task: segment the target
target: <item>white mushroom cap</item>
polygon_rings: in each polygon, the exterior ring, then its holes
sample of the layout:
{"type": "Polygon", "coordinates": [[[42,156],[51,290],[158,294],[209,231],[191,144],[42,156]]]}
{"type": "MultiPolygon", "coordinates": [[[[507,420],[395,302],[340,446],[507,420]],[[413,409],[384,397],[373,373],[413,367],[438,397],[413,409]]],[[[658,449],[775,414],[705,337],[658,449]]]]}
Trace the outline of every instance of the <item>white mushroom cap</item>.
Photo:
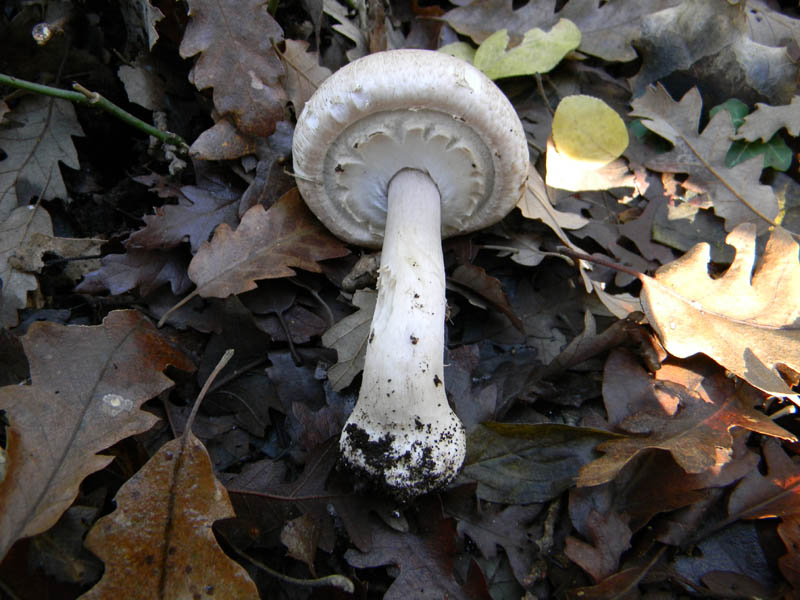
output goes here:
{"type": "Polygon", "coordinates": [[[339,238],[362,246],[381,247],[386,217],[388,183],[404,167],[428,172],[441,194],[442,238],[477,230],[498,222],[517,205],[525,185],[529,155],[522,126],[512,105],[494,83],[470,64],[448,55],[427,50],[397,50],[369,55],[351,63],[330,76],[307,103],[298,120],[293,143],[294,168],[298,186],[311,211],[339,238]]]}

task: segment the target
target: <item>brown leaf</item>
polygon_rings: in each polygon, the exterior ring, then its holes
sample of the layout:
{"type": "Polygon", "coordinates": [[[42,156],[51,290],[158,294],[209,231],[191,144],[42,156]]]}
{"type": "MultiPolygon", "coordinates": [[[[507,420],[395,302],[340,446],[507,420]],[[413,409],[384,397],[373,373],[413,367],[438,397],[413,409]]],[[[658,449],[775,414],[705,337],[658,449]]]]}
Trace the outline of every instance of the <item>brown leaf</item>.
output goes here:
{"type": "Polygon", "coordinates": [[[174,598],[209,597],[230,599],[259,598],[255,585],[243,567],[228,557],[217,544],[211,527],[215,521],[235,515],[224,486],[215,478],[209,457],[202,443],[190,433],[184,438],[176,439],[166,444],[130,479],[121,487],[115,499],[117,510],[98,521],[87,536],[85,545],[106,563],[103,578],[81,599],[132,598],[174,598]]]}
{"type": "Polygon", "coordinates": [[[630,547],[631,531],[626,523],[617,513],[613,511],[603,515],[592,509],[588,517],[586,525],[588,529],[591,544],[569,535],[566,541],[564,551],[567,556],[592,576],[595,581],[599,581],[611,575],[617,571],[622,553],[630,547]]]}
{"type": "Polygon", "coordinates": [[[778,532],[788,551],[786,554],[779,559],[778,564],[781,572],[784,576],[792,585],[795,589],[795,595],[800,591],[800,515],[793,515],[795,516],[784,517],[781,523],[778,527],[778,532]]]}
{"type": "Polygon", "coordinates": [[[88,475],[106,466],[114,457],[96,454],[125,437],[148,430],[156,420],[154,416],[138,409],[144,402],[172,386],[173,382],[161,372],[169,365],[188,371],[193,368],[188,359],[165,342],[151,323],[135,310],[111,312],[100,326],[62,326],[45,322],[34,323],[22,340],[30,365],[32,385],[0,387],[0,404],[10,425],[7,429],[9,471],[0,488],[0,557],[4,555],[14,540],[44,531],[53,525],[77,496],[79,483],[88,475]]]}
{"type": "Polygon", "coordinates": [[[772,106],[762,103],[756,103],[756,110],[744,117],[744,122],[737,131],[736,139],[742,139],[753,141],[760,139],[764,142],[768,142],[773,135],[781,128],[786,128],[790,136],[797,137],[800,133],[800,96],[795,95],[792,99],[791,104],[779,106],[772,106]]]}
{"type": "Polygon", "coordinates": [[[0,154],[3,158],[0,162],[0,220],[4,220],[16,207],[26,204],[32,197],[37,196],[41,199],[67,198],[67,191],[58,165],[62,163],[74,169],[79,168],[77,151],[72,142],[72,136],[83,136],[83,130],[78,122],[72,102],[35,94],[22,99],[5,118],[19,125],[15,127],[6,127],[0,130],[0,154]]]}
{"type": "Polygon", "coordinates": [[[185,293],[192,283],[187,278],[184,253],[178,250],[159,251],[130,248],[125,254],[112,254],[104,256],[101,262],[101,268],[86,275],[83,280],[76,288],[76,292],[94,294],[108,290],[113,296],[138,288],[141,295],[146,296],[168,282],[174,295],[185,293]]]}
{"type": "Polygon", "coordinates": [[[359,308],[356,312],[342,319],[324,333],[322,337],[322,342],[324,346],[337,350],[337,363],[328,369],[328,377],[334,391],[340,391],[349,385],[357,374],[363,369],[367,341],[377,298],[377,293],[365,290],[357,290],[353,296],[353,304],[359,308]]]}
{"type": "Polygon", "coordinates": [[[727,242],[736,248],[736,257],[726,272],[715,280],[708,275],[709,245],[704,243],[697,245],[682,257],[660,268],[654,278],[640,276],[643,285],[642,300],[648,319],[657,332],[668,352],[680,358],[702,352],[754,386],[770,394],[789,395],[793,393],[780,376],[778,366],[783,365],[800,372],[800,262],[798,258],[798,245],[784,230],[776,229],[771,235],[763,255],[755,266],[755,225],[740,225],[727,236],[727,242]]]}
{"type": "Polygon", "coordinates": [[[192,252],[197,252],[202,242],[207,241],[216,227],[223,222],[234,227],[238,221],[237,207],[241,194],[224,185],[205,186],[207,187],[187,186],[181,188],[182,195],[177,205],[166,205],[156,209],[155,215],[144,215],[145,227],[134,232],[125,243],[128,248],[165,249],[175,247],[188,238],[191,243],[192,252]]]}
{"type": "Polygon", "coordinates": [[[759,182],[762,166],[761,158],[743,162],[730,169],[724,164],[734,129],[727,111],[721,111],[714,116],[702,132],[698,134],[702,103],[699,90],[694,88],[687,92],[679,102],[675,102],[660,84],[656,87],[650,86],[643,95],[632,102],[633,110],[631,115],[643,118],[642,124],[674,145],[672,150],[646,162],[647,167],[657,171],[690,174],[686,184],[707,193],[716,214],[725,219],[726,229],[730,231],[738,224],[754,221],[762,232],[777,218],[779,209],[773,189],[759,182]]]}
{"type": "Polygon", "coordinates": [[[280,540],[287,548],[287,554],[291,557],[305,563],[314,577],[316,577],[314,565],[314,560],[319,539],[320,529],[316,519],[307,514],[305,514],[286,523],[281,531],[280,540]]]}
{"type": "Polygon", "coordinates": [[[14,266],[13,258],[16,252],[37,233],[52,235],[53,231],[51,217],[42,207],[21,206],[10,212],[5,220],[0,221],[0,238],[2,242],[0,249],[0,306],[0,326],[12,327],[18,324],[17,311],[26,307],[28,292],[38,289],[38,281],[34,275],[14,266]]]}
{"type": "Polygon", "coordinates": [[[306,102],[326,78],[331,75],[331,70],[319,65],[319,57],[318,52],[308,52],[309,43],[304,41],[287,40],[285,42],[285,49],[281,56],[286,70],[286,91],[289,101],[293,104],[296,115],[300,115],[306,102]]]}
{"type": "Polygon", "coordinates": [[[665,411],[659,414],[654,411],[636,413],[620,424],[622,428],[633,433],[647,435],[607,441],[597,446],[597,450],[605,452],[605,456],[582,467],[578,479],[578,486],[590,486],[605,483],[615,478],[625,465],[641,452],[651,449],[659,449],[669,451],[677,462],[687,473],[698,474],[712,468],[720,468],[731,460],[733,440],[729,429],[736,427],[782,438],[793,437],[789,433],[773,423],[767,416],[754,410],[735,394],[731,394],[708,400],[680,385],[672,382],[659,382],[655,388],[663,406],[670,406],[677,400],[680,404],[676,413],[670,417],[665,411]]]}
{"type": "Polygon", "coordinates": [[[464,264],[458,266],[453,272],[450,279],[474,292],[489,302],[497,309],[509,318],[512,324],[520,331],[525,331],[522,321],[515,313],[499,280],[491,276],[482,268],[472,264],[464,264]]]}
{"type": "Polygon", "coordinates": [[[204,242],[189,265],[189,276],[198,286],[196,293],[204,297],[215,297],[224,298],[232,294],[237,294],[256,288],[255,280],[290,276],[295,274],[294,267],[316,272],[321,272],[317,261],[344,256],[350,252],[345,247],[326,231],[306,207],[296,188],[292,188],[267,211],[259,205],[253,207],[245,213],[238,228],[233,232],[226,224],[219,225],[211,242],[204,242]]]}
{"type": "Polygon", "coordinates": [[[730,514],[750,519],[795,516],[800,515],[800,469],[773,439],[764,443],[763,451],[768,470],[766,476],[755,470],[742,480],[730,497],[728,508],[730,514]]]}
{"type": "Polygon", "coordinates": [[[456,528],[454,519],[442,518],[440,509],[431,501],[424,505],[424,531],[417,534],[395,532],[385,525],[374,521],[373,546],[369,552],[359,552],[352,549],[345,552],[345,560],[355,568],[367,568],[395,564],[399,569],[399,573],[383,597],[385,600],[434,599],[450,598],[459,599],[465,597],[452,575],[456,550],[455,546],[456,528]]]}
{"type": "Polygon", "coordinates": [[[222,116],[229,116],[240,131],[251,136],[267,137],[274,131],[276,122],[283,119],[286,95],[279,81],[284,74],[282,65],[272,45],[283,40],[283,31],[267,10],[263,0],[225,0],[217,3],[207,0],[189,0],[190,18],[180,45],[180,55],[185,58],[200,54],[189,76],[192,83],[200,90],[213,87],[214,106],[222,116]]]}

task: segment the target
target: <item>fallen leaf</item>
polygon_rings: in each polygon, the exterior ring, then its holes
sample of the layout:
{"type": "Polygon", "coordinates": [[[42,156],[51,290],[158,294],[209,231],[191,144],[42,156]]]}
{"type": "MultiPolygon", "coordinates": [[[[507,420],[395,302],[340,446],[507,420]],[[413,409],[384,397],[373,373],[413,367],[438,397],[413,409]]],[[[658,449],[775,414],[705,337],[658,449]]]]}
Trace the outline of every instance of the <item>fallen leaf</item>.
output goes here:
{"type": "Polygon", "coordinates": [[[499,280],[491,276],[482,268],[472,264],[462,264],[457,267],[450,276],[450,280],[457,283],[474,292],[490,303],[498,310],[504,314],[518,330],[524,331],[523,323],[513,310],[499,280]]]}
{"type": "Polygon", "coordinates": [[[708,273],[709,244],[700,243],[682,257],[660,268],[653,278],[641,274],[643,307],[668,352],[680,358],[702,352],[754,386],[770,394],[790,396],[793,392],[780,376],[779,366],[783,365],[800,372],[800,262],[798,258],[798,244],[782,229],[773,230],[761,259],[755,264],[755,225],[743,223],[727,235],[727,243],[737,249],[734,261],[722,276],[712,280],[708,273]]]}
{"type": "Polygon", "coordinates": [[[793,586],[795,595],[800,591],[800,553],[797,552],[800,547],[800,514],[787,517],[783,517],[782,521],[777,530],[788,551],[786,554],[779,558],[778,565],[781,572],[787,580],[793,586]]]}
{"type": "Polygon", "coordinates": [[[14,268],[28,272],[41,272],[45,265],[43,257],[48,253],[54,254],[64,259],[80,258],[82,260],[66,262],[64,266],[64,274],[75,282],[84,275],[100,266],[100,262],[98,258],[90,259],[86,257],[99,255],[101,247],[107,240],[96,238],[70,238],[58,237],[34,231],[27,239],[20,243],[10,261],[14,268]]]}
{"type": "Polygon", "coordinates": [[[350,565],[359,569],[390,565],[396,566],[400,571],[384,595],[385,600],[407,600],[411,598],[423,600],[440,600],[444,598],[464,598],[463,594],[453,576],[453,569],[456,550],[455,545],[456,531],[455,520],[441,517],[441,510],[430,502],[425,505],[428,511],[424,519],[424,530],[416,534],[395,532],[382,523],[375,523],[373,533],[373,544],[370,552],[361,552],[351,549],[344,554],[345,558],[350,565]]]}
{"type": "Polygon", "coordinates": [[[636,413],[621,423],[619,428],[637,435],[603,442],[595,448],[606,455],[582,467],[577,482],[578,486],[593,486],[611,481],[635,457],[643,452],[656,449],[670,452],[678,464],[689,474],[698,474],[712,468],[720,469],[731,460],[733,440],[730,430],[735,427],[785,439],[793,439],[792,435],[772,422],[768,417],[747,405],[735,394],[709,401],[681,385],[670,382],[659,382],[655,388],[663,406],[671,407],[676,400],[680,403],[676,412],[672,415],[663,409],[660,413],[653,410],[636,413]]]}
{"type": "Polygon", "coordinates": [[[87,274],[81,283],[75,288],[78,293],[96,294],[107,290],[113,295],[118,295],[137,288],[143,297],[155,291],[168,282],[173,294],[178,295],[186,292],[191,285],[186,272],[186,260],[185,253],[179,250],[160,251],[129,248],[125,254],[112,254],[102,257],[100,269],[87,274]]]}
{"type": "Polygon", "coordinates": [[[80,598],[84,600],[114,598],[184,598],[205,596],[224,599],[259,598],[257,589],[244,568],[226,555],[217,543],[212,528],[215,521],[235,516],[229,497],[223,485],[215,478],[210,459],[202,443],[189,431],[186,436],[168,442],[132,477],[122,485],[115,498],[116,510],[97,521],[87,536],[85,545],[106,564],[102,580],[80,598]]]}
{"type": "Polygon", "coordinates": [[[28,292],[38,289],[38,279],[29,272],[14,267],[12,259],[22,245],[26,244],[34,234],[52,235],[53,231],[51,219],[45,208],[33,206],[21,206],[10,212],[0,224],[0,326],[9,327],[17,326],[18,320],[17,311],[26,307],[28,302],[28,292]]]}
{"type": "Polygon", "coordinates": [[[135,62],[133,66],[125,65],[120,66],[117,73],[125,88],[126,93],[130,101],[152,111],[165,110],[166,106],[165,98],[166,92],[166,82],[156,74],[155,69],[144,60],[140,59],[135,62]]]}
{"type": "Polygon", "coordinates": [[[676,6],[648,16],[642,20],[637,50],[642,58],[642,65],[638,72],[630,81],[634,98],[640,96],[649,85],[678,71],[703,84],[704,94],[716,104],[735,95],[751,103],[753,99],[767,98],[788,103],[796,88],[794,81],[799,69],[787,49],[762,41],[765,36],[759,34],[771,28],[765,24],[756,25],[758,20],[763,20],[760,14],[752,15],[751,0],[746,1],[747,6],[698,0],[684,0],[676,6]]]}
{"type": "Polygon", "coordinates": [[[307,208],[295,187],[267,210],[258,205],[247,210],[235,232],[225,224],[219,225],[212,240],[203,243],[189,265],[188,274],[197,287],[193,295],[222,298],[254,289],[256,280],[291,276],[296,274],[291,266],[314,272],[321,272],[317,261],[344,256],[350,252],[320,224],[307,208]]]}
{"type": "Polygon", "coordinates": [[[349,385],[358,373],[363,370],[367,341],[377,298],[376,291],[358,290],[353,296],[352,302],[354,306],[359,307],[357,311],[341,320],[323,334],[322,339],[323,346],[337,350],[337,363],[329,367],[327,375],[334,391],[340,391],[349,385]]]}
{"type": "Polygon", "coordinates": [[[484,423],[468,433],[467,452],[461,477],[478,482],[477,494],[481,499],[509,504],[525,504],[550,501],[575,484],[579,469],[595,457],[595,448],[599,442],[604,442],[622,436],[597,429],[584,428],[553,424],[536,425],[501,423],[484,423]]]}
{"type": "Polygon", "coordinates": [[[537,27],[524,34],[522,41],[511,49],[507,49],[509,38],[507,31],[503,29],[492,34],[479,46],[474,56],[474,65],[492,79],[496,79],[549,72],[571,51],[577,48],[580,42],[580,30],[571,22],[562,18],[546,33],[537,27]]]}
{"type": "Polygon", "coordinates": [[[0,128],[0,149],[3,157],[0,161],[0,220],[5,220],[14,209],[29,202],[34,196],[46,200],[57,198],[67,199],[68,195],[59,167],[60,162],[73,169],[80,168],[77,152],[71,137],[84,135],[71,102],[41,95],[31,95],[19,101],[12,111],[5,116],[4,127],[0,128]]]}
{"type": "Polygon", "coordinates": [[[796,137],[800,134],[800,96],[793,96],[791,104],[779,106],[772,106],[762,103],[757,103],[755,111],[744,117],[744,122],[738,129],[735,138],[753,141],[760,139],[764,142],[770,140],[779,129],[785,128],[791,136],[796,137]]]}
{"type": "Polygon", "coordinates": [[[555,110],[552,127],[552,135],[556,150],[562,155],[594,170],[606,165],[620,156],[628,145],[628,133],[624,122],[620,116],[601,99],[585,95],[572,95],[562,98],[555,110]]]}
{"type": "Polygon", "coordinates": [[[199,54],[189,75],[190,80],[200,91],[212,86],[214,104],[220,115],[230,117],[238,130],[249,136],[267,137],[275,130],[276,122],[283,119],[286,96],[280,82],[284,74],[283,66],[273,46],[283,39],[282,29],[270,14],[262,0],[249,0],[245,3],[235,0],[216,2],[209,0],[189,0],[189,20],[180,45],[180,55],[186,59],[199,54]],[[236,23],[235,29],[231,29],[230,23],[236,23]]]}
{"type": "Polygon", "coordinates": [[[316,519],[306,514],[289,521],[284,525],[280,535],[280,540],[287,548],[287,554],[291,557],[305,563],[314,577],[316,577],[314,562],[319,536],[319,528],[316,519]]]}
{"type": "Polygon", "coordinates": [[[469,537],[479,549],[484,558],[493,559],[498,558],[500,546],[504,549],[515,577],[520,585],[524,585],[535,556],[539,549],[535,540],[540,536],[532,531],[531,523],[543,508],[540,504],[504,507],[488,504],[477,509],[472,493],[460,494],[460,488],[445,495],[445,512],[457,519],[457,528],[459,535],[469,537]]]}
{"type": "Polygon", "coordinates": [[[331,26],[333,30],[339,33],[353,42],[354,46],[346,50],[346,56],[351,62],[367,54],[368,52],[368,42],[365,33],[358,27],[358,20],[354,21],[349,18],[347,6],[333,0],[323,0],[323,12],[338,22],[331,26]]]}
{"type": "Polygon", "coordinates": [[[59,581],[87,585],[97,581],[102,572],[102,566],[83,546],[84,537],[97,516],[98,509],[94,507],[77,505],[69,508],[52,528],[31,538],[30,549],[31,560],[42,567],[45,572],[59,581]]]}
{"type": "Polygon", "coordinates": [[[755,519],[781,517],[795,517],[800,515],[800,469],[782,449],[779,443],[773,440],[767,440],[762,447],[767,467],[766,475],[755,469],[743,479],[731,494],[728,504],[728,512],[739,518],[755,519]]]}
{"type": "Polygon", "coordinates": [[[674,102],[663,86],[647,88],[644,95],[632,101],[633,110],[631,115],[644,118],[642,122],[648,129],[670,141],[674,146],[671,151],[646,162],[647,167],[657,171],[690,174],[685,184],[708,194],[716,214],[724,219],[726,229],[730,231],[739,223],[756,222],[760,231],[766,230],[768,224],[774,224],[778,214],[778,204],[773,190],[759,181],[762,168],[761,161],[754,159],[729,168],[725,164],[730,139],[733,135],[733,127],[727,114],[716,114],[701,133],[697,133],[702,105],[699,91],[695,88],[686,93],[679,102],[674,102]]]}
{"type": "Polygon", "coordinates": [[[300,115],[306,102],[316,90],[321,83],[331,75],[331,70],[319,65],[319,56],[317,52],[308,52],[309,43],[304,41],[287,40],[285,42],[285,50],[281,55],[286,73],[286,92],[289,100],[294,107],[295,115],[300,115]]]}
{"type": "Polygon", "coordinates": [[[218,225],[224,223],[232,227],[238,223],[238,203],[242,194],[226,185],[208,184],[204,187],[187,186],[181,187],[181,194],[177,205],[166,205],[156,209],[155,215],[145,215],[143,219],[146,225],[131,234],[126,242],[127,248],[166,249],[174,247],[188,239],[193,253],[197,252],[203,242],[207,241],[218,225]]]}
{"type": "Polygon", "coordinates": [[[633,45],[641,38],[641,22],[649,15],[678,4],[682,0],[619,0],[611,4],[596,0],[569,0],[559,13],[554,12],[556,2],[552,0],[527,3],[514,11],[512,0],[479,0],[448,11],[442,18],[455,30],[470,37],[479,44],[499,29],[508,29],[513,41],[519,41],[525,32],[535,27],[550,28],[561,18],[568,19],[578,26],[581,33],[580,51],[611,61],[631,61],[638,57],[633,45]]]}
{"type": "Polygon", "coordinates": [[[627,524],[617,513],[612,511],[607,514],[601,514],[592,509],[589,514],[586,525],[591,543],[586,542],[573,536],[566,537],[564,552],[568,558],[577,564],[585,571],[590,574],[595,581],[600,581],[613,574],[617,571],[622,553],[630,547],[631,531],[627,524]]]}
{"type": "Polygon", "coordinates": [[[34,323],[22,340],[30,365],[31,385],[0,387],[0,405],[10,425],[6,430],[9,467],[7,476],[0,486],[0,557],[4,555],[15,540],[42,532],[53,525],[76,497],[80,483],[85,477],[109,464],[114,457],[96,454],[125,437],[148,430],[157,418],[139,409],[144,402],[172,386],[173,382],[161,372],[169,365],[185,370],[194,368],[188,359],[165,342],[151,323],[135,310],[111,312],[100,326],[63,326],[45,322],[34,323]]]}
{"type": "Polygon", "coordinates": [[[159,8],[153,6],[151,0],[136,3],[121,3],[120,8],[125,24],[127,34],[125,56],[131,56],[147,49],[151,51],[159,38],[156,28],[158,22],[164,19],[164,15],[159,8]]]}

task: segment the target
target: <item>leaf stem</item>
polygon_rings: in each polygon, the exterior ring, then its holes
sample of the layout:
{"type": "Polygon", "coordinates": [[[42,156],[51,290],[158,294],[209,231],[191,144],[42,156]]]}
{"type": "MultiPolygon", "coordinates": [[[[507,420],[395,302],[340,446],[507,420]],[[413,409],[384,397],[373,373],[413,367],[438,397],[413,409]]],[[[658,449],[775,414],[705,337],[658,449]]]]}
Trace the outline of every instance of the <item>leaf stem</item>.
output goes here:
{"type": "Polygon", "coordinates": [[[79,83],[74,83],[72,88],[76,91],[71,91],[35,83],[0,73],[0,83],[5,85],[39,94],[67,100],[77,104],[98,107],[124,122],[156,138],[165,144],[175,145],[181,153],[188,153],[188,144],[178,135],[167,131],[163,131],[136,117],[110,101],[98,93],[90,91],[79,83]]]}

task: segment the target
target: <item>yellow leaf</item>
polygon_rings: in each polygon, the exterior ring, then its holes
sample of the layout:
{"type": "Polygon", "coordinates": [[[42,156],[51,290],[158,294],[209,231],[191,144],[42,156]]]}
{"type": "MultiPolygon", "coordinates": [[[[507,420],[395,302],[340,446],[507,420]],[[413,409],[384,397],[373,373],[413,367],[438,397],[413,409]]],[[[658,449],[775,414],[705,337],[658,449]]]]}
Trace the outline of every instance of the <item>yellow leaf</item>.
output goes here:
{"type": "Polygon", "coordinates": [[[574,50],[580,45],[581,33],[575,24],[566,19],[560,19],[548,33],[536,27],[526,32],[519,46],[506,50],[509,40],[507,30],[503,29],[496,32],[487,38],[476,51],[473,64],[492,79],[548,72],[554,68],[570,51],[574,50]]]}
{"type": "Polygon", "coordinates": [[[626,127],[621,117],[610,107],[600,99],[584,95],[566,96],[559,104],[553,117],[552,134],[556,149],[560,155],[584,164],[586,168],[596,169],[606,165],[620,156],[627,146],[629,141],[626,127]]]}

